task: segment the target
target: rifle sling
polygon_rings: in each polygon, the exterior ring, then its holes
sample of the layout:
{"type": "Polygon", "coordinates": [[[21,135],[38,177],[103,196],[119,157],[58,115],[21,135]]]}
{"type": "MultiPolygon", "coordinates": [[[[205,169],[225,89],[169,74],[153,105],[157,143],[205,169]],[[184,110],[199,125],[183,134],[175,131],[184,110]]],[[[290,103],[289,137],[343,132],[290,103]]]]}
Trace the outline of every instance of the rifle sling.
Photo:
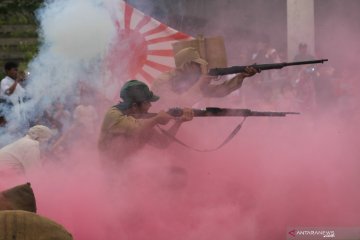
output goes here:
{"type": "Polygon", "coordinates": [[[157,126],[162,133],[169,138],[175,142],[185,147],[194,151],[201,152],[210,152],[218,150],[224,146],[233,139],[236,134],[238,133],[246,119],[246,117],[243,118],[243,119],[234,129],[228,136],[220,145],[215,148],[209,149],[201,149],[195,148],[185,143],[163,129],[159,126],[157,124],[157,126]]]}

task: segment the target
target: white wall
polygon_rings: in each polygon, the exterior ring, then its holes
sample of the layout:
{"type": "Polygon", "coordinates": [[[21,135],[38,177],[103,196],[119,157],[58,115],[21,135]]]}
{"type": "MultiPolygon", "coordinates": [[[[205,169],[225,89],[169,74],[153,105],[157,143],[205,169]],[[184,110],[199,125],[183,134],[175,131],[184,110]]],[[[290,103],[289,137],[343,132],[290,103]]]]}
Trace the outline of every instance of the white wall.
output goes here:
{"type": "Polygon", "coordinates": [[[312,54],[314,53],[314,46],[315,42],[314,31],[314,0],[287,0],[287,31],[288,53],[288,57],[289,61],[293,59],[298,49],[298,45],[300,42],[304,42],[308,44],[308,52],[312,54]]]}

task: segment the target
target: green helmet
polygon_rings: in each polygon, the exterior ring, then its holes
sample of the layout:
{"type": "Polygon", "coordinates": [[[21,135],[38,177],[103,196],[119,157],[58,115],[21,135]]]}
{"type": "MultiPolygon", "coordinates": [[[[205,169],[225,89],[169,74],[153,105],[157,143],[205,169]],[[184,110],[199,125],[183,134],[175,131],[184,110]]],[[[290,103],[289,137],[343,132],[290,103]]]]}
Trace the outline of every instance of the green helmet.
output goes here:
{"type": "Polygon", "coordinates": [[[140,81],[136,80],[131,80],[127,82],[126,82],[122,88],[120,92],[120,96],[123,100],[125,102],[131,104],[131,103],[148,101],[153,102],[157,101],[159,98],[159,96],[155,95],[149,88],[146,84],[140,81]]]}

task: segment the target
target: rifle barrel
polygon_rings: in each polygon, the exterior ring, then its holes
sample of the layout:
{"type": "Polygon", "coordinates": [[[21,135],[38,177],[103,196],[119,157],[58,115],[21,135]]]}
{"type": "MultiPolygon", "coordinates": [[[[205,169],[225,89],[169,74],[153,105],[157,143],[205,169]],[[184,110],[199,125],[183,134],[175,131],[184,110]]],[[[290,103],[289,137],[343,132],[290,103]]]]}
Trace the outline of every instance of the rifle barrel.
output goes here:
{"type": "Polygon", "coordinates": [[[259,111],[252,111],[249,109],[239,109],[223,108],[219,108],[209,107],[203,110],[199,109],[194,109],[194,116],[197,117],[236,117],[243,116],[241,117],[258,116],[279,117],[284,117],[288,114],[300,114],[297,112],[271,112],[267,111],[263,112],[259,111]]]}
{"type": "Polygon", "coordinates": [[[321,59],[319,60],[315,60],[305,61],[293,62],[285,63],[287,62],[282,63],[286,65],[285,66],[299,65],[314,64],[324,63],[325,62],[329,60],[327,59],[321,59]]]}
{"type": "MultiPolygon", "coordinates": [[[[300,65],[313,64],[323,63],[329,59],[321,59],[319,60],[302,61],[298,62],[285,62],[281,63],[265,64],[260,64],[248,65],[252,67],[253,67],[258,70],[263,70],[280,69],[284,67],[296,65],[300,65]]],[[[223,75],[234,74],[244,72],[247,66],[231,66],[233,67],[223,68],[216,68],[210,69],[208,75],[213,76],[219,76],[223,75]]]]}
{"type": "MultiPolygon", "coordinates": [[[[204,109],[193,109],[194,115],[194,117],[248,117],[250,116],[255,117],[259,116],[260,117],[266,117],[264,116],[273,117],[285,117],[286,115],[293,114],[301,114],[297,112],[272,112],[267,111],[263,112],[259,111],[252,111],[249,109],[240,109],[222,108],[212,107],[208,107],[204,109]]],[[[175,117],[178,117],[182,116],[182,109],[178,108],[172,108],[167,112],[171,115],[175,117]]],[[[147,118],[151,117],[156,116],[156,113],[148,113],[142,116],[143,117],[147,118]]]]}

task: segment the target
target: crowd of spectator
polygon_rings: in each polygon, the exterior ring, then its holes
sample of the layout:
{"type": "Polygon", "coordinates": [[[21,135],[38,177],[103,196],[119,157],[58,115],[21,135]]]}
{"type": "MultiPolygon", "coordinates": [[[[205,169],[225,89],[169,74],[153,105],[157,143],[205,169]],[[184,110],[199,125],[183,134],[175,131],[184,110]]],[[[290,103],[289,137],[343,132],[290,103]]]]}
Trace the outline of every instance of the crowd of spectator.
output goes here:
{"type": "MultiPolygon", "coordinates": [[[[306,112],[319,112],[329,111],[336,108],[354,96],[353,88],[357,83],[351,80],[356,78],[356,73],[345,69],[340,69],[333,66],[331,62],[327,62],[323,64],[292,66],[277,70],[264,71],[245,82],[243,86],[238,93],[241,96],[234,96],[238,102],[243,106],[276,110],[286,110],[306,112]]],[[[308,61],[321,58],[315,55],[310,54],[306,43],[300,43],[298,46],[298,51],[293,59],[288,59],[284,52],[275,48],[266,37],[247,45],[240,50],[239,57],[236,56],[236,62],[241,61],[237,65],[267,64],[272,63],[308,61]]]]}

